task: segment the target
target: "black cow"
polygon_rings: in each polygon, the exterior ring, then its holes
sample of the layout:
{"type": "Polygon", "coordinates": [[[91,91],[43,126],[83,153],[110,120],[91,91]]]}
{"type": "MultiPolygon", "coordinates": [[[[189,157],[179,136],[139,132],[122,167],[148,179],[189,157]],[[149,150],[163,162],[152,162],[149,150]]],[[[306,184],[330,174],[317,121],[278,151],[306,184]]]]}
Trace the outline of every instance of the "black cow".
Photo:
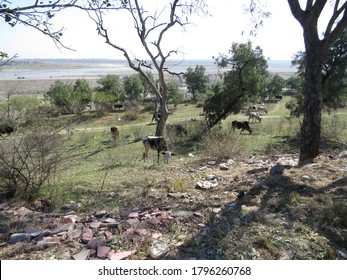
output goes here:
{"type": "Polygon", "coordinates": [[[8,134],[8,135],[17,130],[16,129],[15,127],[7,126],[3,126],[5,127],[0,127],[0,135],[4,134],[8,134]]]}
{"type": "Polygon", "coordinates": [[[124,106],[125,105],[118,103],[116,103],[113,105],[114,109],[119,109],[119,110],[123,108],[124,106]]]}
{"type": "Polygon", "coordinates": [[[252,130],[249,125],[249,122],[247,121],[240,122],[235,120],[235,121],[232,122],[232,128],[234,132],[235,128],[240,129],[241,129],[240,135],[244,130],[245,130],[249,132],[251,134],[252,134],[252,130]]]}
{"type": "Polygon", "coordinates": [[[156,110],[153,114],[151,122],[151,124],[154,120],[158,123],[161,117],[161,113],[157,111],[156,110]]]}
{"type": "Polygon", "coordinates": [[[164,155],[165,153],[166,157],[166,161],[168,164],[170,156],[173,155],[172,153],[168,151],[168,147],[165,140],[163,136],[147,136],[143,139],[143,143],[145,148],[143,155],[144,162],[148,157],[148,154],[150,149],[155,150],[157,151],[157,155],[158,159],[157,162],[159,162],[160,153],[162,150],[164,155]]]}

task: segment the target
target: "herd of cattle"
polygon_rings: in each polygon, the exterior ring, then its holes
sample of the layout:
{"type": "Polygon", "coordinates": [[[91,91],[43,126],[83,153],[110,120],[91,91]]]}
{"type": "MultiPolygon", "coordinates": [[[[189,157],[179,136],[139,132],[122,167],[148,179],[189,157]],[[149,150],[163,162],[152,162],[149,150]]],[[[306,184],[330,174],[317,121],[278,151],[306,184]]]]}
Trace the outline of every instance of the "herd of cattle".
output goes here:
{"type": "MultiPolygon", "coordinates": [[[[169,163],[171,158],[174,154],[169,149],[164,137],[162,136],[146,136],[143,140],[144,149],[143,158],[144,162],[148,157],[149,151],[153,150],[157,151],[157,161],[159,162],[161,152],[164,156],[164,163],[169,163]]],[[[236,129],[241,130],[240,135],[243,131],[247,131],[252,135],[252,130],[250,126],[251,119],[261,122],[260,112],[267,114],[268,113],[267,109],[263,106],[252,105],[248,109],[247,114],[249,117],[248,121],[239,121],[235,120],[231,122],[231,127],[233,131],[236,129]]],[[[181,124],[167,124],[167,130],[178,135],[183,135],[187,136],[188,132],[186,128],[181,124]]],[[[16,128],[11,126],[4,126],[0,128],[0,135],[6,134],[8,135],[17,130],[16,128]]],[[[114,142],[119,140],[119,129],[113,125],[110,129],[111,135],[114,142]]],[[[161,117],[157,115],[152,119],[152,122],[155,118],[157,120],[161,117]]]]}

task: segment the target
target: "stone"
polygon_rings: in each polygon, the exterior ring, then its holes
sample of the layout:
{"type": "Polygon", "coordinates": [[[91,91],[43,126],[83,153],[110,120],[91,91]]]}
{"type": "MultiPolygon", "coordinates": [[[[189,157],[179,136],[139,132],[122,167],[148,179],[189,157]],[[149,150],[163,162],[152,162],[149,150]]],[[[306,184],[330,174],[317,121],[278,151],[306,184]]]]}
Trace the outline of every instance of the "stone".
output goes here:
{"type": "Polygon", "coordinates": [[[94,215],[96,217],[102,217],[106,215],[107,215],[107,211],[105,210],[99,210],[101,211],[97,211],[94,215]]]}
{"type": "Polygon", "coordinates": [[[283,165],[277,164],[275,165],[272,167],[271,166],[270,173],[271,176],[282,175],[285,168],[283,165]]]}
{"type": "Polygon", "coordinates": [[[134,250],[130,251],[118,252],[110,254],[110,260],[122,260],[127,258],[134,254],[137,251],[134,250]]]}
{"type": "Polygon", "coordinates": [[[229,170],[229,166],[227,164],[223,163],[219,165],[219,169],[223,171],[229,170]]]}
{"type": "Polygon", "coordinates": [[[138,218],[139,217],[139,213],[137,212],[131,212],[128,214],[128,218],[138,218]]]}
{"type": "Polygon", "coordinates": [[[95,221],[89,224],[89,226],[90,228],[95,229],[99,228],[101,224],[101,222],[97,221],[95,221]]]}
{"type": "Polygon", "coordinates": [[[347,157],[347,151],[344,151],[338,154],[340,155],[337,155],[341,158],[347,157]]]}
{"type": "Polygon", "coordinates": [[[85,229],[83,232],[83,233],[81,237],[81,241],[84,243],[88,243],[91,239],[92,241],[93,235],[93,233],[91,229],[85,229]]]}
{"type": "Polygon", "coordinates": [[[150,256],[155,259],[161,258],[165,256],[170,250],[170,246],[167,240],[154,240],[152,244],[150,250],[150,256]]]}
{"type": "Polygon", "coordinates": [[[146,237],[149,233],[147,229],[136,229],[135,232],[136,233],[140,236],[144,237],[145,235],[146,237]]]}
{"type": "Polygon", "coordinates": [[[88,249],[96,249],[98,247],[103,245],[104,243],[104,241],[97,238],[92,238],[92,239],[88,241],[87,246],[88,249]]]}
{"type": "Polygon", "coordinates": [[[301,175],[301,181],[307,181],[311,180],[311,177],[307,175],[303,175],[302,177],[301,175]]]}
{"type": "Polygon", "coordinates": [[[85,249],[80,252],[72,256],[73,259],[76,260],[87,260],[88,257],[90,253],[90,250],[86,249],[85,249]]]}
{"type": "Polygon", "coordinates": [[[101,259],[105,259],[108,255],[111,249],[110,247],[104,246],[99,246],[97,249],[97,257],[101,259]]]}
{"type": "Polygon", "coordinates": [[[69,223],[67,224],[59,225],[52,229],[51,234],[51,235],[55,235],[60,233],[62,232],[66,232],[70,231],[74,229],[74,225],[73,223],[69,223]]]}

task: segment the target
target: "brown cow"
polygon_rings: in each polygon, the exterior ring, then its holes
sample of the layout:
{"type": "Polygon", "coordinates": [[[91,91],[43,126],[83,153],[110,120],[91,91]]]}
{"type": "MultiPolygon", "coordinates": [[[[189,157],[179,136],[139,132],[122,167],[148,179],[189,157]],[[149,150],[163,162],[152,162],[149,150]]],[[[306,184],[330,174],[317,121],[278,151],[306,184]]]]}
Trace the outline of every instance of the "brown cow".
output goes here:
{"type": "Polygon", "coordinates": [[[115,141],[119,139],[119,131],[117,127],[113,126],[110,128],[112,139],[115,141]]]}
{"type": "Polygon", "coordinates": [[[235,128],[240,129],[241,129],[240,135],[244,130],[245,130],[249,132],[251,134],[252,134],[252,130],[249,125],[249,122],[247,121],[240,122],[235,120],[235,121],[232,122],[232,128],[234,132],[235,128]]]}

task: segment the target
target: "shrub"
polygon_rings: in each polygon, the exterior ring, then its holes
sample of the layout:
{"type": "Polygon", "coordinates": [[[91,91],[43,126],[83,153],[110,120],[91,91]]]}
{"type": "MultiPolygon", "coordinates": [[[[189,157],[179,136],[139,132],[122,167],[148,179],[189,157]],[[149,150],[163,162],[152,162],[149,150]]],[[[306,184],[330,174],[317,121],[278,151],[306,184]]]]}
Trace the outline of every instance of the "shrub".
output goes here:
{"type": "Polygon", "coordinates": [[[62,162],[64,157],[61,149],[63,138],[61,135],[42,127],[33,131],[26,135],[16,136],[15,138],[10,136],[3,140],[0,146],[0,193],[1,197],[11,199],[13,198],[18,199],[31,200],[37,197],[42,186],[55,172],[62,162]]]}

